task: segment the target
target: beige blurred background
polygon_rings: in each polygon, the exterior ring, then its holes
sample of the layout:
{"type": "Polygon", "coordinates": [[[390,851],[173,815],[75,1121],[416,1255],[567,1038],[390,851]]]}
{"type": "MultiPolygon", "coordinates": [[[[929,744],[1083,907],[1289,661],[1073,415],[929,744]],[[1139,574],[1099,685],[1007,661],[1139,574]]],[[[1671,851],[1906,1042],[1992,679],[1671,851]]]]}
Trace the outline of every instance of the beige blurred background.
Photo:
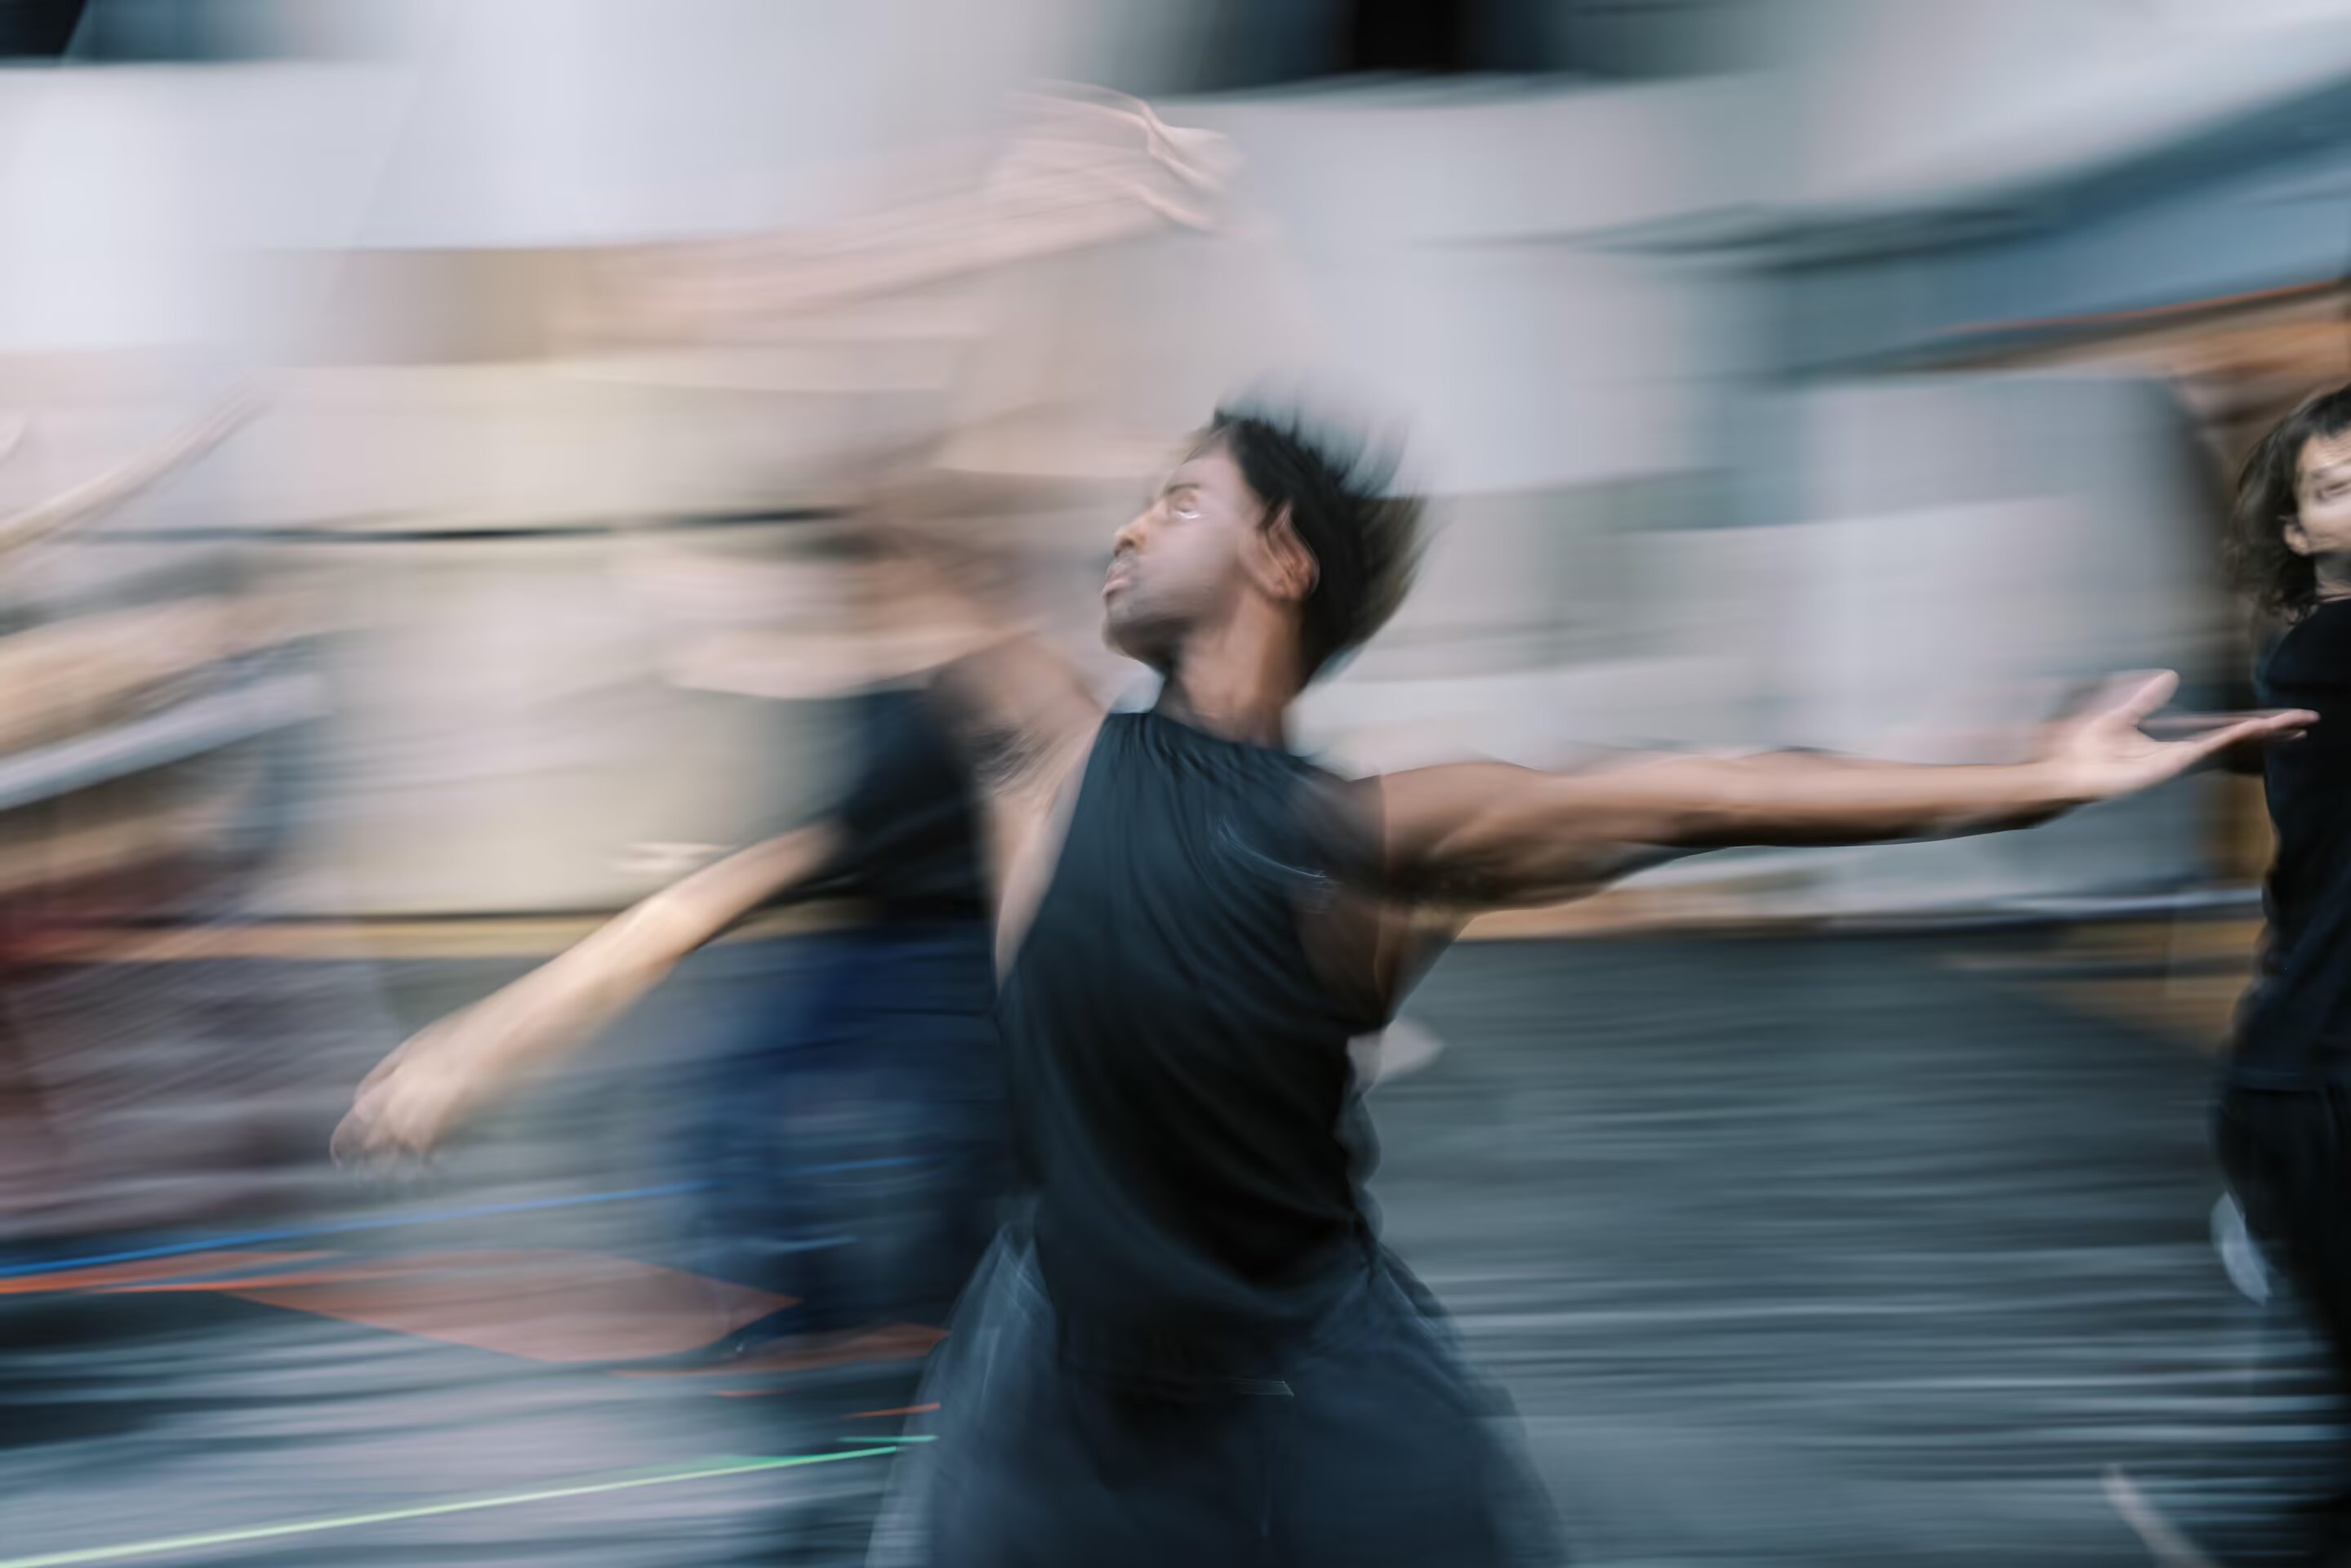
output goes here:
{"type": "MultiPolygon", "coordinates": [[[[7,658],[94,616],[171,653],[154,671],[74,666],[87,699],[33,739],[99,734],[194,699],[299,678],[155,765],[46,758],[51,784],[0,818],[35,886],[220,847],[232,821],[266,846],[238,907],[263,921],[593,914],[813,807],[835,780],[837,699],[901,664],[842,563],[839,511],[909,464],[951,479],[972,536],[1015,566],[1022,601],[1113,695],[1139,687],[1091,635],[1100,557],[1153,470],[1221,392],[1273,377],[1341,386],[1403,416],[1443,523],[1422,588],[1394,629],[1307,706],[1302,740],[1357,767],[1480,752],[1541,763],[1592,744],[1815,745],[1931,758],[1999,755],[2078,680],[2116,667],[2181,666],[2199,702],[2220,701],[2246,651],[2211,559],[2220,473],[2261,418],[2351,364],[2339,286],[2340,111],[2351,37],[2334,5],[1881,0],[1446,5],[1407,26],[1395,6],[902,1],[844,9],[769,0],[89,3],[50,59],[0,73],[0,503],[32,507],[156,457],[235,386],[266,388],[258,413],[150,486],[9,552],[7,658]],[[257,622],[173,633],[199,599],[257,622]]],[[[1695,862],[1576,919],[1865,917],[2233,896],[2262,855],[2244,789],[2208,779],[2011,841],[1695,862]]]]}

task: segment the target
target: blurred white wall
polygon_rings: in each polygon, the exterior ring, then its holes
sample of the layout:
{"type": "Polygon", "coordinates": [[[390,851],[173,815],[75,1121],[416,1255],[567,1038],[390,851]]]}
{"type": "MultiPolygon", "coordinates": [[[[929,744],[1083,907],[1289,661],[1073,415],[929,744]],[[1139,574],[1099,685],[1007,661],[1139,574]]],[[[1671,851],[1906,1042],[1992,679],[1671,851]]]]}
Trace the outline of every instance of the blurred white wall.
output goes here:
{"type": "MultiPolygon", "coordinates": [[[[1231,385],[1304,368],[1405,414],[1443,524],[1420,591],[1387,638],[1308,706],[1308,738],[1370,764],[1479,751],[1544,762],[1591,741],[1947,747],[2007,713],[1987,692],[2195,645],[2193,540],[2156,430],[2126,389],[1870,383],[1795,395],[1777,382],[1764,254],[1695,244],[1850,212],[2017,189],[2351,64],[2328,7],[2275,0],[2262,16],[2106,0],[1776,0],[1740,23],[1750,71],[1634,81],[1386,83],[1163,102],[1168,119],[1227,134],[1247,160],[1227,233],[1168,230],[1034,263],[911,311],[852,314],[730,357],[583,349],[553,326],[564,258],[594,247],[799,231],[968,187],[1001,140],[1015,89],[1043,76],[1176,82],[1212,37],[1207,5],[1109,8],[1070,0],[828,5],[814,0],[283,0],[279,28],[327,60],[0,73],[0,393],[35,419],[0,492],[33,494],[81,476],[237,365],[295,363],[288,400],[183,505],[232,526],[523,530],[823,500],[842,455],[964,417],[997,432],[958,460],[1009,476],[1115,486],[1231,385]],[[2065,465],[2030,459],[2053,431],[2079,430],[2065,465]]],[[[669,685],[674,627],[645,611],[632,545],[603,542],[410,540],[308,550],[287,568],[352,618],[334,664],[346,698],[319,774],[351,807],[319,814],[289,907],[413,912],[609,903],[643,886],[634,843],[730,837],[817,789],[820,727],[722,743],[718,706],[669,685]]],[[[2184,872],[2185,819],[2161,804],[2133,830],[1837,862],[1822,896],[1850,904],[2032,894],[2184,872]]],[[[1109,500],[1040,525],[1071,581],[1121,519],[1109,500]]]]}
{"type": "MultiPolygon", "coordinates": [[[[1764,658],[1787,702],[1780,713],[1785,742],[1926,761],[2001,760],[2027,753],[2035,726],[2089,683],[2114,672],[2179,666],[2201,645],[2220,604],[2211,590],[2211,528],[2178,411],[2146,385],[2084,376],[1980,375],[1868,382],[1795,395],[1788,464],[1800,521],[1752,531],[1771,559],[1759,575],[1782,602],[1764,658]]],[[[2199,779],[2081,814],[2026,835],[1886,848],[1840,855],[1816,895],[1819,912],[1843,914],[2153,892],[2190,880],[2202,869],[2199,779]]]]}

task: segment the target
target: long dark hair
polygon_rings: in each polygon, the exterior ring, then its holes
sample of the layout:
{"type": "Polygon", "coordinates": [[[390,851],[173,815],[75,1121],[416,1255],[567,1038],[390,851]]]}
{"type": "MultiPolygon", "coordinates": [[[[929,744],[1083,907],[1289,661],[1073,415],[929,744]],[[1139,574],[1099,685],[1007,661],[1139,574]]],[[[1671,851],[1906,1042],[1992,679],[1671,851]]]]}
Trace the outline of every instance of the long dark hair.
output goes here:
{"type": "Polygon", "coordinates": [[[2285,528],[2297,518],[2299,465],[2304,448],[2312,440],[2335,437],[2351,427],[2351,384],[2319,392],[2306,399],[2267,433],[2248,455],[2240,475],[2229,522],[2224,555],[2232,575],[2262,615],[2288,622],[2305,615],[2317,602],[2316,564],[2311,558],[2294,551],[2284,539],[2285,528]]]}

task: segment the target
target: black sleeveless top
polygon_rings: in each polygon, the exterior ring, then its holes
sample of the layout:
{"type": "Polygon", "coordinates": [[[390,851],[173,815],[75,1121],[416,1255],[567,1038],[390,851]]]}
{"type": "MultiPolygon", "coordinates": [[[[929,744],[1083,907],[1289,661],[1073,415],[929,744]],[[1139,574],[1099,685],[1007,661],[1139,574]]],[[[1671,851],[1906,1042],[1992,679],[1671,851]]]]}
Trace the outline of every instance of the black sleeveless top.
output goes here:
{"type": "Polygon", "coordinates": [[[1020,1161],[1038,1266],[1059,1313],[1066,1354],[1146,1372],[1243,1371],[1287,1332],[1304,1328],[1367,1270],[1375,1250],[1356,1182],[1368,1155],[1354,1091],[1348,1040],[1382,1024],[1367,1002],[1345,1003],[1319,976],[1301,928],[1335,901],[1349,847],[1321,803],[1330,777],[1287,752],[1223,740],[1155,712],[1108,716],[1089,757],[1055,869],[1002,988],[998,1014],[1011,1070],[1020,1161]]]}
{"type": "Polygon", "coordinates": [[[2351,601],[2324,602],[2285,632],[2266,655],[2257,676],[2258,699],[2264,707],[2313,709],[2320,719],[2302,739],[2268,747],[2263,761],[2265,797],[2276,831],[2275,853],[2263,894],[2267,922],[2258,975],[2239,1010],[2228,1080],[2249,1089],[2290,1089],[2351,1081],[2351,601]]]}

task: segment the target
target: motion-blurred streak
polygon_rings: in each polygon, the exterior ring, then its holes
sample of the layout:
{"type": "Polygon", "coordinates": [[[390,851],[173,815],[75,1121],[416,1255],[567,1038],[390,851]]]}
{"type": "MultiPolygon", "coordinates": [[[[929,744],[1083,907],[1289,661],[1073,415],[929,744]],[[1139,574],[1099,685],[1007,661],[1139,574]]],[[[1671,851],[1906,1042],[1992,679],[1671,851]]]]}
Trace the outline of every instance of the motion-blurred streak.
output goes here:
{"type": "Polygon", "coordinates": [[[1166,226],[1212,230],[1219,221],[1218,204],[1238,161],[1228,141],[1211,131],[1171,129],[1139,102],[1042,98],[1032,100],[1028,122],[976,188],[894,206],[856,221],[779,235],[652,246],[594,258],[587,323],[654,340],[742,341],[830,309],[959,279],[1042,256],[1111,244],[1166,226]]]}
{"type": "MultiPolygon", "coordinates": [[[[0,519],[0,555],[50,538],[64,530],[96,518],[137,496],[217,447],[263,410],[267,399],[260,388],[248,386],[224,399],[202,418],[153,449],[108,472],[0,519]]],[[[13,426],[5,444],[0,444],[0,461],[4,461],[21,438],[23,426],[13,426]]]]}

